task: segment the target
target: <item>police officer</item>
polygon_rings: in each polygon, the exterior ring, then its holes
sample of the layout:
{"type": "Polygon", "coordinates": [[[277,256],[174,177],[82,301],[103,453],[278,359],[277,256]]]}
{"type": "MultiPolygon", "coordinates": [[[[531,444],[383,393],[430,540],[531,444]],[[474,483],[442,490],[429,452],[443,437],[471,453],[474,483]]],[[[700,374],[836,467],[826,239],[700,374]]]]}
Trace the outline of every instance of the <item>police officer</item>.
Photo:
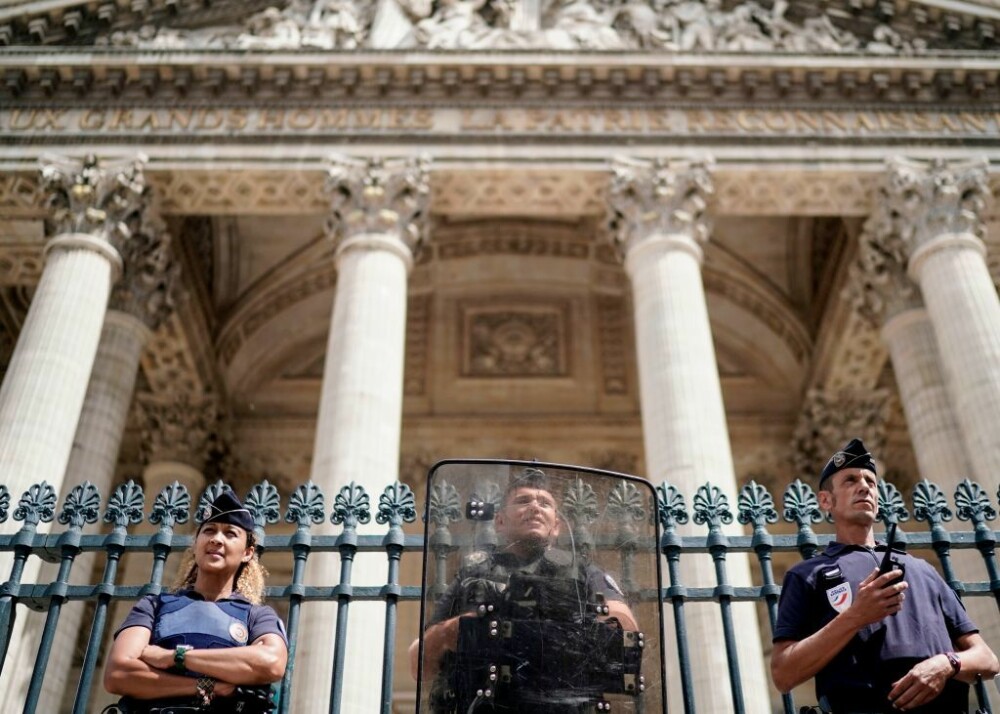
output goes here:
{"type": "Polygon", "coordinates": [[[868,714],[903,711],[925,714],[967,714],[969,685],[980,675],[992,676],[998,672],[998,661],[968,617],[961,601],[928,563],[899,551],[890,554],[897,567],[880,575],[879,567],[887,546],[876,544],[873,531],[878,509],[876,465],[860,439],[853,439],[830,459],[820,475],[818,500],[834,519],[836,539],[822,553],[791,568],[784,578],[774,639],[771,668],[776,688],[785,693],[814,676],[821,710],[838,714],[868,714]]]}
{"type": "MultiPolygon", "coordinates": [[[[514,574],[536,575],[554,580],[573,579],[583,582],[586,602],[593,603],[600,599],[608,609],[601,619],[619,624],[625,631],[638,631],[638,626],[619,586],[612,577],[596,566],[579,562],[574,554],[554,547],[562,525],[556,502],[544,471],[528,467],[508,488],[495,518],[495,527],[503,547],[495,554],[475,553],[466,558],[454,581],[438,601],[424,634],[424,680],[430,680],[451,666],[453,655],[458,646],[460,618],[474,616],[475,603],[499,598],[514,574]]],[[[416,680],[418,671],[419,645],[418,639],[409,647],[411,673],[416,680]]]]}
{"type": "Polygon", "coordinates": [[[267,711],[270,707],[267,686],[282,679],[287,659],[287,641],[284,627],[274,610],[262,603],[265,572],[258,561],[254,546],[252,517],[231,491],[225,491],[210,504],[180,573],[179,591],[143,597],[134,607],[116,633],[104,677],[105,689],[124,698],[121,707],[125,712],[168,711],[267,711]],[[235,705],[237,699],[244,702],[239,710],[235,705]]]}

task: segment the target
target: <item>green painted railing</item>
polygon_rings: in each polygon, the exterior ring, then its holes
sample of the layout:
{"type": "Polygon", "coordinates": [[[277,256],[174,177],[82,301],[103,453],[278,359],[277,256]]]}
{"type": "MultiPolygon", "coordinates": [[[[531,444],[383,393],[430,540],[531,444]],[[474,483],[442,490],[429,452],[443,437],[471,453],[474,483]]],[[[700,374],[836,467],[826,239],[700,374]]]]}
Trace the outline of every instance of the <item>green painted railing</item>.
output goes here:
{"type": "MultiPolygon", "coordinates": [[[[56,515],[57,496],[50,484],[36,484],[21,495],[11,517],[23,524],[16,533],[0,536],[0,551],[14,554],[9,578],[0,588],[0,665],[34,655],[35,665],[23,711],[36,712],[63,605],[68,601],[88,600],[96,604],[75,697],[74,714],[84,713],[91,698],[101,645],[109,628],[108,610],[114,600],[130,601],[162,589],[165,563],[169,553],[189,547],[193,536],[174,534],[190,517],[192,498],[183,485],[175,482],[156,495],[148,515],[142,487],[131,481],[118,487],[104,505],[98,491],[89,482],[72,488],[56,515]],[[16,652],[7,646],[16,608],[18,617],[45,617],[43,633],[36,653],[16,652]],[[148,583],[141,585],[118,585],[120,558],[134,551],[154,554],[148,583]],[[80,553],[103,553],[106,561],[99,583],[70,585],[73,565],[80,553]],[[58,574],[53,582],[22,582],[25,565],[31,557],[59,564],[58,574]],[[149,536],[127,532],[145,519],[159,529],[149,536]],[[64,530],[39,534],[37,527],[56,518],[64,530]],[[105,532],[84,534],[83,529],[101,519],[105,532]]],[[[406,484],[392,483],[380,494],[374,517],[386,530],[380,535],[358,535],[357,526],[371,522],[372,510],[369,494],[353,482],[338,492],[328,513],[323,491],[312,482],[297,487],[283,508],[276,487],[265,481],[253,487],[243,500],[255,520],[258,547],[269,554],[286,553],[291,559],[291,582],[267,587],[268,601],[287,602],[291,665],[281,686],[280,711],[288,712],[294,680],[295,641],[302,622],[302,605],[310,601],[338,602],[330,712],[340,712],[349,607],[354,601],[380,601],[386,607],[381,712],[390,713],[398,602],[421,600],[420,587],[399,583],[399,564],[404,552],[422,553],[425,537],[404,533],[403,526],[418,518],[414,495],[406,484]],[[334,586],[306,586],[303,580],[308,559],[339,553],[340,581],[334,586]],[[352,563],[358,557],[388,559],[388,582],[379,586],[353,586],[352,563]],[[292,534],[266,534],[282,518],[296,528],[292,534]],[[313,528],[328,521],[341,529],[337,535],[313,534],[313,528]]],[[[686,602],[716,602],[720,609],[729,670],[728,678],[736,713],[746,710],[731,609],[733,602],[762,601],[774,626],[780,589],[773,576],[772,555],[792,551],[807,559],[821,546],[812,526],[824,520],[813,490],[798,479],[784,490],[780,513],[769,490],[752,481],[739,491],[734,515],[728,496],[710,483],[696,489],[690,513],[683,494],[667,483],[659,485],[654,506],[662,533],[659,548],[666,560],[668,580],[659,595],[672,610],[677,641],[667,644],[667,657],[677,657],[685,713],[695,712],[686,602]],[[686,554],[711,554],[718,584],[713,587],[687,587],[682,580],[680,566],[686,554]],[[759,567],[761,584],[729,583],[725,560],[732,553],[752,553],[759,567]],[[752,529],[752,535],[728,535],[722,528],[735,520],[752,529]],[[781,519],[795,525],[796,533],[771,534],[767,528],[781,519]],[[681,534],[678,529],[690,521],[706,530],[702,535],[681,534]]],[[[913,488],[910,511],[894,485],[879,483],[880,518],[885,524],[906,522],[912,517],[926,526],[901,535],[906,548],[935,555],[948,583],[963,597],[993,597],[1000,607],[1000,578],[995,551],[999,533],[988,525],[998,517],[989,492],[968,479],[955,488],[952,507],[944,490],[927,480],[913,488]],[[952,563],[953,550],[977,550],[982,560],[984,580],[964,583],[956,577],[952,563]],[[972,528],[951,532],[944,526],[955,516],[972,528]]],[[[447,524],[462,517],[452,504],[443,502],[437,487],[426,504],[429,525],[428,547],[435,553],[452,546],[447,524]]],[[[12,495],[0,483],[0,523],[8,520],[12,495]]],[[[228,487],[219,481],[205,490],[194,513],[228,487]]],[[[794,703],[788,694],[781,699],[784,713],[794,713],[794,703]]],[[[985,711],[990,711],[981,683],[977,691],[985,711]]]]}

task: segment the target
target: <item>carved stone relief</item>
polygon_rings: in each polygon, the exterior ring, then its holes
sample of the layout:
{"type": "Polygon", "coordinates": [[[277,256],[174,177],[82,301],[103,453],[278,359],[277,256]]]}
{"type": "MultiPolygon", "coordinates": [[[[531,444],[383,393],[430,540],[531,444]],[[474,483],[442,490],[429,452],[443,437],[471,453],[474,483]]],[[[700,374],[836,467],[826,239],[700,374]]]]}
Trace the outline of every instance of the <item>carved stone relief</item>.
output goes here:
{"type": "Polygon", "coordinates": [[[529,303],[520,303],[513,301],[498,301],[494,305],[464,304],[460,307],[461,321],[462,375],[466,377],[559,377],[568,375],[568,307],[567,303],[534,301],[529,303]]]}
{"type": "Polygon", "coordinates": [[[34,285],[40,280],[44,262],[40,246],[20,244],[12,245],[4,245],[0,254],[0,285],[34,285]]]}
{"type": "Polygon", "coordinates": [[[871,452],[875,454],[882,453],[886,438],[886,427],[891,408],[889,391],[883,389],[827,391],[812,388],[806,395],[791,445],[795,466],[800,477],[817,475],[831,455],[842,447],[851,437],[861,437],[871,452]]]}
{"type": "Polygon", "coordinates": [[[215,395],[197,394],[184,391],[175,391],[169,394],[139,393],[137,397],[141,418],[143,460],[146,464],[158,461],[180,461],[201,470],[212,453],[218,450],[220,409],[218,399],[215,395]]]}
{"type": "Polygon", "coordinates": [[[627,361],[630,350],[626,349],[626,325],[628,321],[625,298],[621,296],[600,295],[595,298],[595,311],[597,319],[597,331],[601,364],[601,376],[603,383],[603,389],[606,394],[628,394],[628,370],[627,361]]]}
{"type": "MultiPolygon", "coordinates": [[[[305,210],[319,214],[325,211],[330,201],[324,193],[323,175],[321,171],[240,171],[170,171],[156,173],[153,183],[163,213],[199,214],[203,215],[230,214],[252,209],[254,213],[286,214],[293,210],[300,211],[305,210]]],[[[0,200],[4,195],[0,189],[0,200]]]]}
{"type": "Polygon", "coordinates": [[[545,215],[600,215],[606,210],[605,190],[607,178],[595,172],[544,171],[519,170],[515,171],[443,171],[434,173],[432,183],[432,208],[437,213],[454,213],[462,215],[488,214],[495,215],[523,215],[527,213],[541,213],[545,215]]]}
{"type": "Polygon", "coordinates": [[[175,308],[175,293],[178,288],[180,267],[174,259],[171,237],[162,221],[147,210],[140,226],[127,241],[123,241],[119,249],[124,265],[123,274],[112,290],[110,308],[127,312],[139,318],[151,329],[156,330],[175,308]]]}
{"type": "Polygon", "coordinates": [[[410,295],[408,299],[405,349],[404,394],[417,396],[425,394],[426,390],[428,350],[430,343],[430,332],[431,326],[430,315],[432,298],[430,294],[410,295]]]}
{"type": "Polygon", "coordinates": [[[461,0],[437,3],[426,0],[294,0],[282,9],[271,7],[250,17],[242,27],[187,29],[147,26],[136,31],[112,32],[99,41],[104,44],[161,49],[198,47],[249,49],[289,49],[424,48],[433,50],[488,49],[618,50],[641,49],[669,52],[715,51],[829,53],[865,51],[876,54],[912,54],[926,50],[926,41],[918,37],[908,38],[882,21],[862,37],[837,23],[837,15],[824,8],[810,15],[800,12],[798,6],[781,0],[767,7],[751,0],[726,9],[720,0],[663,0],[623,3],[606,0],[561,0],[533,5],[515,1],[461,0]]]}
{"type": "Polygon", "coordinates": [[[154,393],[159,394],[181,391],[193,394],[201,393],[206,387],[199,372],[194,348],[189,341],[182,321],[176,312],[170,315],[153,335],[147,344],[141,360],[143,371],[154,393]]]}

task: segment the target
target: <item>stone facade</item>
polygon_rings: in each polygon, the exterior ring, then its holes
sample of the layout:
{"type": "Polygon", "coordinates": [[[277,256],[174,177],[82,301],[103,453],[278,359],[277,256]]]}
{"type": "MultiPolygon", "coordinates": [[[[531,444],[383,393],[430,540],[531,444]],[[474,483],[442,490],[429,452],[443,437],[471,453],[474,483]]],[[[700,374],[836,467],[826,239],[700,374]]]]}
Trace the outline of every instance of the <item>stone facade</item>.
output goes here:
{"type": "MultiPolygon", "coordinates": [[[[427,467],[445,457],[537,458],[628,471],[690,489],[709,480],[734,494],[745,481],[780,483],[811,478],[828,453],[852,436],[862,435],[904,487],[959,465],[996,492],[1000,398],[1000,217],[990,195],[1000,192],[1000,65],[994,45],[1000,14],[995,2],[753,1],[468,0],[108,1],[59,0],[0,5],[0,456],[57,484],[97,468],[108,485],[124,478],[184,482],[194,490],[221,477],[237,486],[266,477],[286,494],[310,477],[329,492],[348,480],[382,485],[397,474],[420,494],[427,467]]],[[[748,613],[741,648],[748,712],[774,712],[780,700],[764,674],[769,625],[748,613]]],[[[293,711],[325,710],[330,669],[316,636],[293,711]]],[[[343,692],[347,711],[373,712],[375,646],[356,642],[362,665],[343,692]]],[[[706,653],[694,666],[699,711],[729,712],[730,694],[709,684],[719,660],[706,653]]],[[[17,710],[26,671],[6,668],[0,682],[17,710]]],[[[415,689],[399,661],[394,701],[404,711],[415,689]]],[[[718,637],[715,612],[688,622],[708,639],[718,637]]],[[[399,641],[416,634],[415,611],[401,609],[399,641]]],[[[66,684],[48,683],[46,711],[57,711],[66,684]]],[[[419,582],[418,562],[403,562],[404,582],[419,582]]],[[[711,580],[704,562],[688,574],[699,586],[711,580]]],[[[731,578],[750,580],[749,570],[734,559],[731,578]]]]}

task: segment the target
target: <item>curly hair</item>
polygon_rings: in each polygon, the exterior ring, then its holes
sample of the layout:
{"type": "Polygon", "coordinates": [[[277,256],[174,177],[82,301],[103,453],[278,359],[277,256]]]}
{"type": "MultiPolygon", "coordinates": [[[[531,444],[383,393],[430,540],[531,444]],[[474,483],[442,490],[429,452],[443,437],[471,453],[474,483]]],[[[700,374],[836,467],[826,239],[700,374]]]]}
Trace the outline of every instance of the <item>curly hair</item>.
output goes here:
{"type": "MultiPolygon", "coordinates": [[[[256,550],[248,563],[241,563],[234,576],[234,591],[238,592],[253,604],[258,605],[264,601],[265,583],[268,572],[259,560],[256,550]]],[[[173,586],[174,591],[192,588],[197,580],[198,570],[192,545],[184,552],[178,574],[173,586]]],[[[256,543],[252,532],[247,532],[247,547],[253,547],[256,543]]]]}

